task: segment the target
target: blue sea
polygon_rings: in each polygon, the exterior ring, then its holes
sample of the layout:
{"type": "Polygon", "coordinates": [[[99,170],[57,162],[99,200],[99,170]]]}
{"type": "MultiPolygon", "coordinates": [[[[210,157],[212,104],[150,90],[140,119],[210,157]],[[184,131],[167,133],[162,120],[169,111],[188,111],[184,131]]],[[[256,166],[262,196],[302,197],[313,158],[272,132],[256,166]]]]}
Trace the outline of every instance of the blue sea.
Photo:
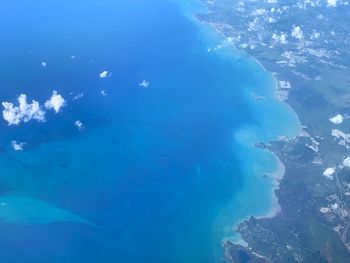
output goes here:
{"type": "Polygon", "coordinates": [[[1,118],[0,125],[0,262],[11,263],[71,262],[78,263],[158,263],[204,263],[219,262],[222,255],[221,241],[226,238],[239,242],[239,237],[234,231],[235,224],[251,215],[258,216],[272,215],[279,207],[273,191],[278,184],[276,180],[283,175],[283,167],[272,153],[253,147],[256,142],[268,142],[282,136],[293,137],[299,132],[299,122],[293,111],[285,104],[275,99],[275,83],[273,77],[263,69],[259,63],[247,54],[236,50],[221,37],[194,18],[195,12],[203,9],[195,1],[139,0],[88,0],[82,1],[6,0],[0,2],[0,100],[15,103],[19,94],[26,94],[29,102],[36,99],[42,106],[55,89],[67,102],[57,114],[47,110],[45,122],[32,121],[10,126],[1,118]],[[16,151],[10,146],[13,140],[23,143],[23,151],[16,151]],[[107,78],[100,78],[99,74],[104,71],[111,73],[107,78]],[[79,130],[74,124],[78,119],[84,127],[79,130]],[[138,85],[145,81],[150,85],[146,88],[138,85]]]}

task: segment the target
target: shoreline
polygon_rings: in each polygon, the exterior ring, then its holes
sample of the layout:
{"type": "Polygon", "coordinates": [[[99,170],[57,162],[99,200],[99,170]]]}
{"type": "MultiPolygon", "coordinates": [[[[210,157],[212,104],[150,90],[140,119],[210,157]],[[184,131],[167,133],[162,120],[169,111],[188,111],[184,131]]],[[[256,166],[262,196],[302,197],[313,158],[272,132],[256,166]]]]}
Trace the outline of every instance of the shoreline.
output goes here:
{"type": "MultiPolygon", "coordinates": [[[[230,240],[230,236],[222,238],[222,248],[227,240],[237,245],[241,245],[247,248],[248,243],[244,240],[238,230],[239,226],[251,218],[258,219],[267,219],[276,217],[280,213],[282,208],[277,197],[276,192],[280,189],[280,185],[286,173],[285,166],[274,151],[267,149],[260,149],[273,155],[277,166],[275,171],[267,173],[265,173],[271,181],[272,185],[271,189],[270,204],[269,210],[260,215],[253,215],[251,214],[235,220],[232,224],[233,235],[237,238],[235,241],[230,240]]],[[[279,87],[277,73],[268,71],[261,61],[259,61],[256,57],[246,50],[237,48],[233,43],[229,43],[217,49],[221,49],[225,48],[231,50],[230,46],[232,46],[232,50],[240,53],[246,55],[248,60],[252,60],[255,63],[270,77],[271,77],[274,83],[274,91],[273,99],[282,103],[287,106],[290,113],[294,116],[297,121],[296,125],[297,133],[291,136],[282,135],[289,140],[292,140],[299,136],[302,131],[302,125],[298,115],[288,102],[279,99],[277,95],[279,87]]],[[[214,33],[218,38],[223,40],[217,44],[219,45],[229,38],[224,33],[214,26],[201,20],[198,17],[199,12],[195,12],[194,14],[191,14],[191,21],[195,22],[202,27],[200,30],[206,32],[214,33]]],[[[196,0],[195,2],[208,12],[211,10],[200,0],[196,0]]],[[[280,140],[280,138],[277,138],[266,143],[268,143],[280,140]]],[[[258,148],[255,144],[250,149],[258,148]]],[[[262,141],[258,141],[254,143],[259,143],[262,141]]]]}
{"type": "MultiPolygon", "coordinates": [[[[265,151],[273,155],[275,159],[277,166],[276,172],[267,173],[271,179],[273,186],[271,189],[270,204],[270,208],[265,214],[259,215],[249,215],[243,218],[237,219],[236,222],[233,222],[233,230],[235,234],[239,236],[239,240],[233,241],[228,238],[224,238],[222,242],[223,248],[226,241],[229,241],[235,245],[240,245],[246,248],[248,247],[248,243],[242,238],[241,234],[238,230],[241,224],[248,221],[252,218],[259,220],[260,219],[268,219],[276,217],[280,213],[282,208],[277,197],[276,193],[280,188],[280,184],[283,179],[285,175],[285,166],[275,152],[271,150],[265,149],[265,151]]],[[[234,49],[245,54],[262,68],[264,72],[272,78],[274,83],[274,100],[276,100],[287,105],[291,113],[296,117],[297,122],[298,133],[291,137],[283,136],[289,140],[292,140],[299,136],[302,131],[302,125],[300,121],[299,117],[292,107],[285,101],[279,100],[277,96],[278,86],[278,79],[273,73],[268,71],[261,62],[254,56],[245,50],[240,49],[233,45],[234,49]]],[[[279,138],[274,139],[267,143],[280,140],[279,138]]],[[[259,148],[255,144],[252,148],[259,148]]],[[[219,32],[219,31],[215,29],[215,32],[219,32]]]]}
{"type": "Polygon", "coordinates": [[[269,198],[270,202],[269,209],[263,213],[259,215],[254,215],[250,214],[235,220],[232,225],[232,230],[233,232],[231,236],[224,237],[222,240],[222,244],[223,248],[227,241],[233,243],[231,244],[240,245],[246,248],[248,247],[248,243],[242,238],[241,234],[238,230],[241,224],[253,218],[257,220],[262,219],[267,219],[276,217],[281,210],[281,208],[278,197],[275,192],[279,190],[281,180],[283,180],[285,173],[285,167],[278,156],[273,152],[269,150],[261,150],[272,154],[275,160],[277,165],[276,170],[268,173],[264,173],[271,182],[272,186],[270,190],[270,194],[269,198]]]}

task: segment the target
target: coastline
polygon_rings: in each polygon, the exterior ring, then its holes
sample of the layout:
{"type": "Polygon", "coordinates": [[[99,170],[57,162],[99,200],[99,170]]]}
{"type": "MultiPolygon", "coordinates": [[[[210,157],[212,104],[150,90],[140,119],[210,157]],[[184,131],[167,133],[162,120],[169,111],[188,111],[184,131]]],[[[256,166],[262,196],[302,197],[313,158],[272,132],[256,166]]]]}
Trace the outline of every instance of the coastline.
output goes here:
{"type": "MultiPolygon", "coordinates": [[[[221,49],[228,49],[231,51],[238,52],[243,55],[249,60],[251,60],[261,68],[268,77],[272,78],[274,87],[273,99],[282,103],[288,107],[289,113],[293,115],[296,121],[297,131],[294,135],[290,136],[283,135],[282,138],[278,138],[278,137],[263,143],[269,143],[283,139],[292,140],[299,136],[302,131],[302,125],[298,115],[288,102],[280,100],[277,95],[279,87],[278,80],[276,73],[268,71],[261,61],[260,61],[252,54],[245,50],[237,48],[234,44],[230,42],[223,32],[219,30],[214,26],[199,19],[197,16],[203,10],[210,11],[206,5],[200,0],[196,0],[197,5],[202,7],[195,11],[189,16],[189,12],[185,12],[186,16],[198,25],[199,30],[206,33],[213,34],[215,39],[214,43],[218,43],[217,48],[214,52],[221,49]]],[[[268,210],[261,214],[256,215],[250,214],[233,220],[231,228],[233,232],[233,235],[222,238],[222,244],[224,248],[226,242],[228,241],[236,245],[240,245],[244,247],[248,247],[248,243],[244,240],[239,232],[239,226],[253,218],[258,220],[261,219],[267,219],[276,217],[280,213],[282,208],[277,197],[276,193],[280,188],[280,184],[284,177],[285,173],[285,166],[275,152],[270,149],[260,149],[254,144],[261,143],[263,140],[255,141],[250,150],[258,149],[273,155],[277,167],[275,171],[264,173],[271,181],[272,185],[270,192],[270,204],[268,210]]]]}
{"type": "MultiPolygon", "coordinates": [[[[268,71],[261,61],[260,61],[253,55],[244,50],[240,50],[242,51],[249,55],[253,60],[255,60],[266,73],[267,74],[271,76],[274,81],[275,87],[275,99],[281,101],[281,100],[278,99],[277,94],[279,88],[278,80],[276,74],[277,73],[270,72],[268,71]]],[[[295,111],[290,104],[286,101],[282,101],[282,102],[290,108],[292,114],[294,114],[298,122],[297,126],[299,127],[299,133],[293,137],[287,139],[292,139],[299,136],[302,131],[302,125],[299,117],[295,111]]]]}
{"type": "MultiPolygon", "coordinates": [[[[262,219],[268,219],[276,217],[282,208],[277,197],[276,193],[280,188],[280,184],[283,179],[285,175],[285,165],[281,161],[279,157],[273,152],[269,150],[265,150],[259,149],[263,151],[274,156],[275,162],[277,166],[275,171],[269,172],[264,173],[264,177],[271,181],[271,187],[269,190],[269,205],[265,211],[261,213],[252,214],[252,213],[241,216],[232,221],[231,230],[232,234],[223,238],[222,242],[223,247],[227,241],[235,245],[240,245],[247,248],[249,244],[244,239],[239,231],[240,226],[245,222],[247,222],[252,218],[257,220],[262,219]]],[[[252,177],[259,180],[259,176],[253,173],[252,177]]]]}

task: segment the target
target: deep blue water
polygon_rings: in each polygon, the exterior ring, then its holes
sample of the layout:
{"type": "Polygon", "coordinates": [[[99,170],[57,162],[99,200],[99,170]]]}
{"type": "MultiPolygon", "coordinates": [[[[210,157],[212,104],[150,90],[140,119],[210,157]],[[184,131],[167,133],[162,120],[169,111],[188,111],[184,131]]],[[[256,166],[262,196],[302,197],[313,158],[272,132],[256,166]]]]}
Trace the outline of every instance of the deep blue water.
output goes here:
{"type": "Polygon", "coordinates": [[[270,76],[255,62],[242,54],[231,55],[230,51],[207,52],[208,45],[221,41],[205,34],[199,26],[185,16],[178,5],[164,0],[30,1],[11,0],[0,2],[0,101],[13,101],[22,93],[43,103],[56,89],[69,103],[59,114],[47,113],[47,123],[32,122],[9,127],[5,121],[0,121],[0,194],[26,196],[43,200],[73,212],[96,225],[97,227],[79,223],[57,222],[42,225],[0,224],[0,257],[2,262],[148,262],[214,262],[220,253],[220,240],[228,233],[225,229],[247,213],[263,213],[269,209],[273,182],[262,178],[263,172],[273,172],[277,166],[271,154],[252,148],[251,143],[260,140],[268,140],[277,136],[294,134],[295,118],[284,104],[274,100],[274,85],[270,76]],[[24,152],[14,152],[10,146],[11,140],[27,142],[24,152]],[[110,78],[102,79],[97,75],[105,69],[113,73],[110,78]],[[81,120],[86,128],[79,132],[74,125],[75,120],[81,120]],[[267,100],[257,101],[252,98],[251,92],[265,96],[267,100]],[[149,88],[141,88],[138,84],[145,79],[150,82],[149,88]],[[71,99],[80,92],[84,92],[84,97],[78,100],[71,99]],[[100,94],[103,89],[109,94],[106,98],[100,94]],[[48,62],[45,69],[39,64],[43,61],[48,62]]]}

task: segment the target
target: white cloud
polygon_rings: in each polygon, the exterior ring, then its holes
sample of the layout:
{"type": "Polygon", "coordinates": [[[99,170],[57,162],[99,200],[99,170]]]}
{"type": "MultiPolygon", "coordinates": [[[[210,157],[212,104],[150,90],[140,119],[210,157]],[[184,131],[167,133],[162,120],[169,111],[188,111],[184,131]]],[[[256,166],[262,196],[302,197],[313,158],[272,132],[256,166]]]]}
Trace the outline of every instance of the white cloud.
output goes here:
{"type": "Polygon", "coordinates": [[[278,42],[282,44],[287,44],[287,34],[283,32],[279,35],[275,33],[273,33],[272,38],[275,42],[278,42]]]}
{"type": "Polygon", "coordinates": [[[45,122],[45,111],[41,107],[38,102],[34,100],[29,105],[27,102],[27,97],[25,94],[21,94],[17,99],[18,103],[18,106],[16,106],[12,103],[8,102],[2,102],[3,109],[3,116],[4,120],[8,122],[9,125],[18,125],[22,122],[28,122],[32,120],[36,120],[39,122],[45,122]]]}
{"type": "Polygon", "coordinates": [[[300,26],[295,26],[293,25],[292,33],[292,37],[297,38],[295,39],[300,39],[300,41],[303,37],[303,31],[302,31],[300,26]]]}
{"type": "Polygon", "coordinates": [[[77,122],[76,120],[74,124],[78,129],[80,131],[84,129],[84,127],[83,123],[79,120],[77,120],[77,122]]]}
{"type": "Polygon", "coordinates": [[[336,7],[337,4],[337,0],[327,0],[327,6],[330,7],[336,7]]]}
{"type": "Polygon", "coordinates": [[[343,160],[343,166],[346,167],[350,168],[350,157],[347,157],[347,158],[343,160]]]}
{"type": "Polygon", "coordinates": [[[45,108],[48,109],[52,109],[56,112],[54,113],[58,113],[62,107],[66,106],[66,102],[63,97],[59,94],[58,95],[57,91],[53,91],[51,98],[45,102],[45,108]]]}
{"type": "Polygon", "coordinates": [[[268,22],[271,23],[275,23],[278,21],[276,19],[272,17],[268,17],[268,22]]]}
{"type": "Polygon", "coordinates": [[[321,207],[320,210],[321,213],[325,214],[326,213],[330,213],[331,211],[331,209],[327,207],[321,207]]]}
{"type": "Polygon", "coordinates": [[[47,63],[45,62],[41,62],[41,66],[44,67],[48,66],[47,65],[47,63]]]}
{"type": "Polygon", "coordinates": [[[323,173],[323,176],[327,177],[329,179],[333,179],[333,174],[335,173],[335,169],[331,167],[327,168],[323,173]]]}
{"type": "Polygon", "coordinates": [[[101,90],[102,97],[103,96],[105,97],[108,96],[108,94],[105,90],[101,90]]]}
{"type": "Polygon", "coordinates": [[[337,115],[333,117],[329,118],[329,121],[335,124],[340,124],[342,123],[344,119],[342,115],[340,114],[337,115]]]}
{"type": "MultiPolygon", "coordinates": [[[[27,102],[27,97],[25,94],[21,94],[17,99],[18,104],[16,105],[10,102],[5,102],[7,101],[2,102],[3,110],[3,116],[4,120],[8,122],[8,125],[18,125],[24,122],[28,122],[32,120],[36,120],[39,122],[45,122],[45,116],[46,112],[45,111],[38,102],[34,100],[30,103],[27,102]]],[[[53,109],[57,113],[60,111],[61,107],[65,106],[66,102],[61,95],[58,94],[57,91],[53,91],[51,98],[45,102],[45,109],[53,109]]]]}
{"type": "Polygon", "coordinates": [[[112,73],[108,71],[104,71],[100,73],[99,76],[101,78],[107,78],[111,77],[112,73]]]}
{"type": "Polygon", "coordinates": [[[85,95],[83,94],[85,93],[81,92],[79,93],[72,98],[72,100],[77,100],[83,97],[85,95]]]}
{"type": "Polygon", "coordinates": [[[22,142],[18,143],[17,141],[13,141],[11,142],[12,148],[16,151],[23,151],[23,148],[26,143],[24,142],[22,142]]]}
{"type": "Polygon", "coordinates": [[[320,32],[314,31],[310,38],[311,40],[315,40],[319,38],[320,38],[321,34],[319,33],[320,32]]]}
{"type": "Polygon", "coordinates": [[[261,16],[267,13],[267,10],[263,9],[257,9],[253,11],[252,14],[254,16],[261,16]]]}
{"type": "Polygon", "coordinates": [[[350,134],[346,133],[345,133],[342,131],[337,129],[333,129],[331,133],[331,135],[339,139],[342,139],[347,142],[350,142],[350,134]]]}
{"type": "Polygon", "coordinates": [[[140,84],[139,82],[139,86],[144,88],[148,88],[150,84],[151,83],[146,80],[143,80],[140,84]]]}

